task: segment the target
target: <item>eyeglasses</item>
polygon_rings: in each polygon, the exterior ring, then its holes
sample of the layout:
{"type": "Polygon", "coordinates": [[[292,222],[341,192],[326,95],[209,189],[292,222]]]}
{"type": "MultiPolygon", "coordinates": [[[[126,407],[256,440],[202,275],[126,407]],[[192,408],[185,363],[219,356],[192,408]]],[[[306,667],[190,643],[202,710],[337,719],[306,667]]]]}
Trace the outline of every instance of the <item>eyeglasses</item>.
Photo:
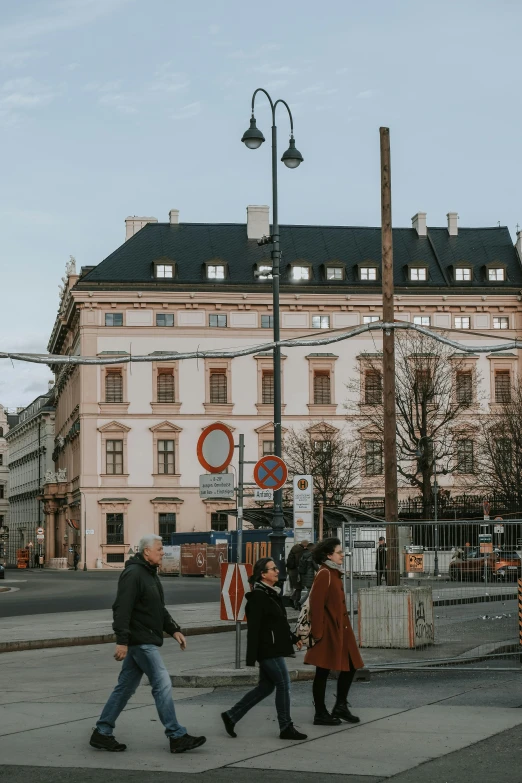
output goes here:
{"type": "Polygon", "coordinates": [[[279,573],[279,569],[276,567],[270,567],[272,568],[267,568],[265,572],[270,571],[278,571],[279,573]]]}

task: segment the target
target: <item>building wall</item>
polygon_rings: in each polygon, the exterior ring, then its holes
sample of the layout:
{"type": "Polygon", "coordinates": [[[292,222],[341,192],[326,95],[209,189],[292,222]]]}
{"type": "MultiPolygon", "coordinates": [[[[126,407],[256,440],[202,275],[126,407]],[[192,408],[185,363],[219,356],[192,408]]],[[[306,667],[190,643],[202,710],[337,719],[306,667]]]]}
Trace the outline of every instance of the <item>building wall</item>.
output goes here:
{"type": "MultiPolygon", "coordinates": [[[[64,556],[72,545],[83,552],[86,542],[88,567],[122,567],[113,556],[123,557],[145,532],[158,532],[158,514],[176,513],[177,531],[210,530],[212,512],[235,505],[232,501],[206,502],[199,498],[198,479],[203,471],[196,458],[196,443],[203,428],[217,419],[229,425],[236,441],[239,434],[245,434],[245,459],[256,460],[262,455],[262,439],[272,439],[272,407],[262,405],[259,396],[260,365],[270,367],[271,361],[265,357],[248,356],[217,362],[216,366],[228,366],[230,382],[229,402],[223,406],[207,404],[208,361],[204,359],[177,362],[179,397],[175,405],[154,404],[155,367],[153,363],[121,364],[124,380],[124,403],[106,403],[104,395],[105,366],[84,366],[70,373],[58,390],[56,434],[66,440],[55,452],[55,471],[62,470],[62,481],[51,482],[46,490],[48,527],[54,531],[54,541],[49,539],[49,556],[64,556]],[[160,476],[154,468],[154,442],[159,437],[176,440],[176,470],[173,476],[160,476]],[[105,445],[107,438],[124,440],[123,475],[108,475],[105,468],[105,445]],[[106,534],[107,514],[124,514],[123,544],[108,544],[106,534]],[[76,420],[80,430],[68,437],[76,420]],[[71,529],[68,518],[75,520],[79,530],[71,529]],[[83,537],[85,529],[95,532],[83,537]]],[[[149,354],[160,351],[191,351],[260,345],[271,340],[272,330],[259,328],[261,315],[271,312],[271,293],[196,293],[188,304],[181,292],[97,292],[92,295],[74,290],[70,295],[81,318],[69,336],[69,345],[79,344],[82,355],[149,354]],[[173,312],[175,327],[155,327],[155,313],[173,312]],[[105,312],[123,312],[123,327],[105,327],[105,312]],[[209,328],[209,314],[228,314],[227,328],[209,328]]],[[[303,428],[323,419],[346,432],[347,437],[361,441],[361,419],[346,404],[359,401],[348,388],[357,379],[358,355],[381,350],[378,332],[324,346],[283,348],[283,427],[303,428]],[[329,366],[332,373],[333,404],[315,407],[310,395],[311,375],[316,364],[329,366]]],[[[522,328],[519,299],[511,294],[492,294],[478,304],[444,294],[423,295],[414,293],[397,298],[397,319],[409,321],[416,315],[430,315],[434,326],[453,329],[456,317],[470,316],[471,328],[486,333],[482,338],[463,331],[451,333],[454,338],[475,345],[492,343],[500,334],[492,329],[492,318],[497,315],[508,316],[510,329],[502,331],[502,337],[515,337],[522,328]]],[[[330,293],[326,305],[322,295],[281,296],[283,339],[312,334],[312,315],[329,315],[331,328],[351,327],[362,322],[365,315],[381,316],[379,295],[342,295],[330,293]]],[[[480,378],[481,404],[469,414],[470,421],[480,410],[486,411],[491,396],[495,367],[507,365],[518,370],[519,358],[480,354],[474,361],[480,378]]],[[[361,476],[360,496],[383,495],[383,478],[361,476]]],[[[252,466],[246,466],[245,481],[252,482],[252,466]]],[[[452,479],[447,477],[439,482],[451,486],[452,479]]]]}
{"type": "Polygon", "coordinates": [[[53,469],[52,457],[54,446],[54,412],[49,404],[48,396],[38,398],[20,413],[18,424],[10,430],[7,441],[9,453],[10,491],[10,533],[8,553],[8,560],[10,565],[16,564],[16,550],[26,548],[31,542],[33,553],[40,548],[36,538],[36,529],[44,524],[43,506],[38,498],[42,488],[46,472],[53,469]]]}

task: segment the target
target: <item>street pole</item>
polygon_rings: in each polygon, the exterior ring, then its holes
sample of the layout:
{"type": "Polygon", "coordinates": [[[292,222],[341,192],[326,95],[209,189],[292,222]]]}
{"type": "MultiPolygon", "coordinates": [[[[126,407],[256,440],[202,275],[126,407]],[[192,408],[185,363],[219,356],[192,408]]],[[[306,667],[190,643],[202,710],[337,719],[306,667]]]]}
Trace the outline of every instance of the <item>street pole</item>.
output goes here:
{"type": "Polygon", "coordinates": [[[324,515],[324,501],[319,499],[318,504],[318,540],[321,541],[323,537],[324,515]]]}
{"type": "MultiPolygon", "coordinates": [[[[277,162],[277,140],[276,109],[279,104],[285,105],[290,121],[290,140],[289,147],[283,154],[281,159],[289,169],[298,167],[303,160],[301,153],[296,149],[293,133],[293,118],[288,104],[280,98],[274,102],[268,92],[262,88],[257,88],[252,97],[252,114],[249,128],[243,135],[242,140],[249,149],[258,149],[265,140],[261,131],[257,128],[254,114],[255,100],[258,93],[263,93],[269,101],[272,113],[271,139],[272,143],[271,165],[272,171],[272,233],[270,237],[263,237],[257,244],[272,243],[272,249],[273,337],[274,341],[273,358],[274,393],[274,446],[275,456],[282,458],[281,391],[281,349],[279,344],[280,338],[280,266],[281,258],[278,211],[277,162]]],[[[280,572],[280,582],[286,578],[285,561],[285,544],[286,538],[282,503],[283,493],[282,488],[274,491],[274,510],[272,522],[271,545],[271,555],[280,572]]]]}
{"type": "MultiPolygon", "coordinates": [[[[238,565],[242,563],[242,541],[243,519],[244,485],[244,435],[240,433],[239,438],[238,482],[237,497],[237,534],[236,561],[238,565]]],[[[236,646],[235,669],[241,669],[241,620],[236,620],[236,646]]],[[[235,579],[240,577],[238,572],[235,579]]]]}
{"type": "Polygon", "coordinates": [[[86,519],[86,507],[85,494],[80,492],[81,497],[83,497],[83,528],[84,548],[83,546],[84,554],[84,560],[83,571],[86,572],[87,570],[87,555],[86,546],[87,536],[86,529],[87,531],[86,524],[87,524],[86,519]]]}
{"type": "Polygon", "coordinates": [[[438,521],[438,485],[437,481],[436,448],[436,444],[432,440],[434,477],[434,552],[434,577],[438,577],[439,575],[438,548],[439,550],[438,521]]]}
{"type": "MultiPolygon", "coordinates": [[[[400,585],[399,558],[397,467],[396,440],[395,369],[394,329],[388,329],[383,331],[383,380],[384,408],[384,460],[386,532],[388,555],[388,585],[400,585]]],[[[391,324],[394,320],[394,290],[393,267],[392,218],[391,205],[391,173],[389,129],[381,126],[380,131],[382,251],[382,286],[383,322],[391,324]]]]}

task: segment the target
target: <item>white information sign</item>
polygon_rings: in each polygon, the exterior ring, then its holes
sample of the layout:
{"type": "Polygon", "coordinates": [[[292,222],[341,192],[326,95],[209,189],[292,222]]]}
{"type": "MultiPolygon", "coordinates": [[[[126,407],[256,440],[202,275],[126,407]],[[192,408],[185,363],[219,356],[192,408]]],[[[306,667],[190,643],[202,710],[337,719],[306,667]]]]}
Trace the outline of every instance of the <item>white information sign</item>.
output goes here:
{"type": "Polygon", "coordinates": [[[210,498],[214,497],[225,498],[234,498],[234,474],[204,474],[199,477],[200,495],[201,498],[210,498]]]}
{"type": "Polygon", "coordinates": [[[85,532],[86,535],[94,535],[95,532],[94,529],[86,529],[85,532]]]}
{"type": "Polygon", "coordinates": [[[268,489],[254,488],[254,500],[259,501],[273,501],[273,489],[268,489]]]}
{"type": "Polygon", "coordinates": [[[313,509],[313,477],[310,475],[296,475],[293,480],[293,500],[294,514],[297,512],[311,512],[313,509]]]}
{"type": "Polygon", "coordinates": [[[311,530],[313,527],[313,512],[294,512],[294,531],[301,529],[311,530]]]}

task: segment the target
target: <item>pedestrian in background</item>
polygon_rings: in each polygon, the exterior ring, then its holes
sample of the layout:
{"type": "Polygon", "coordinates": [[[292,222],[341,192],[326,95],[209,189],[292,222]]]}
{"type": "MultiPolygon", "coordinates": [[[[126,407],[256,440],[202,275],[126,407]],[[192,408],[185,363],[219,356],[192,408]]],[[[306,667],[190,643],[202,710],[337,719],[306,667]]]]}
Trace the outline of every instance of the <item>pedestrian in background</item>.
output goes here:
{"type": "Polygon", "coordinates": [[[387,561],[387,554],[385,538],[382,536],[379,537],[378,546],[376,552],[376,562],[375,566],[377,574],[377,585],[381,586],[383,576],[386,584],[387,584],[387,573],[386,569],[387,561]]]}
{"type": "Polygon", "coordinates": [[[247,639],[246,665],[253,666],[259,662],[259,681],[257,686],[247,694],[229,710],[220,714],[228,735],[236,739],[235,725],[246,713],[276,690],[276,707],[280,731],[280,738],[287,740],[305,740],[307,736],[297,731],[293,724],[291,716],[290,677],[286,666],[285,657],[292,656],[294,643],[300,649],[302,644],[292,632],[288,623],[285,610],[277,583],[280,572],[271,558],[262,558],[255,563],[250,581],[253,589],[246,595],[247,639]]]}
{"type": "Polygon", "coordinates": [[[313,584],[316,572],[319,570],[319,566],[313,558],[313,551],[314,547],[313,543],[309,543],[307,549],[303,554],[300,560],[298,570],[301,586],[304,591],[301,596],[300,605],[302,606],[306,600],[313,584]]]}
{"type": "Polygon", "coordinates": [[[299,572],[299,564],[302,557],[307,549],[309,543],[306,539],[293,546],[289,553],[286,565],[290,585],[293,591],[291,597],[294,608],[299,609],[300,605],[301,589],[302,589],[299,572]]]}
{"type": "Polygon", "coordinates": [[[165,606],[163,590],[157,572],[164,554],[162,538],[152,534],[142,538],[138,545],[138,554],[128,560],[119,578],[117,596],[113,606],[113,626],[116,636],[115,660],[123,662],[117,684],[105,706],[90,739],[90,745],[95,748],[112,752],[126,751],[126,745],[117,741],[113,734],[116,721],[141,682],[144,673],[148,678],[159,716],[169,740],[171,753],[180,753],[202,746],[207,738],[190,736],[185,728],[178,723],[172,696],[172,681],[159,652],[165,632],[177,641],[182,651],[186,650],[186,641],[179,626],[170,615],[165,606]]]}
{"type": "Polygon", "coordinates": [[[74,570],[77,571],[78,569],[78,565],[80,558],[80,556],[77,550],[76,549],[73,556],[74,570]]]}
{"type": "Polygon", "coordinates": [[[342,578],[344,553],[339,539],[331,537],[323,540],[314,547],[313,556],[315,561],[319,566],[310,595],[311,633],[315,643],[307,652],[304,660],[306,664],[316,665],[316,672],[313,684],[313,699],[315,707],[314,725],[339,725],[342,720],[351,723],[358,723],[360,719],[351,713],[348,706],[348,694],[357,669],[362,668],[363,663],[347,612],[342,578]],[[327,710],[325,697],[328,677],[331,670],[339,671],[336,701],[332,713],[327,710]]]}

